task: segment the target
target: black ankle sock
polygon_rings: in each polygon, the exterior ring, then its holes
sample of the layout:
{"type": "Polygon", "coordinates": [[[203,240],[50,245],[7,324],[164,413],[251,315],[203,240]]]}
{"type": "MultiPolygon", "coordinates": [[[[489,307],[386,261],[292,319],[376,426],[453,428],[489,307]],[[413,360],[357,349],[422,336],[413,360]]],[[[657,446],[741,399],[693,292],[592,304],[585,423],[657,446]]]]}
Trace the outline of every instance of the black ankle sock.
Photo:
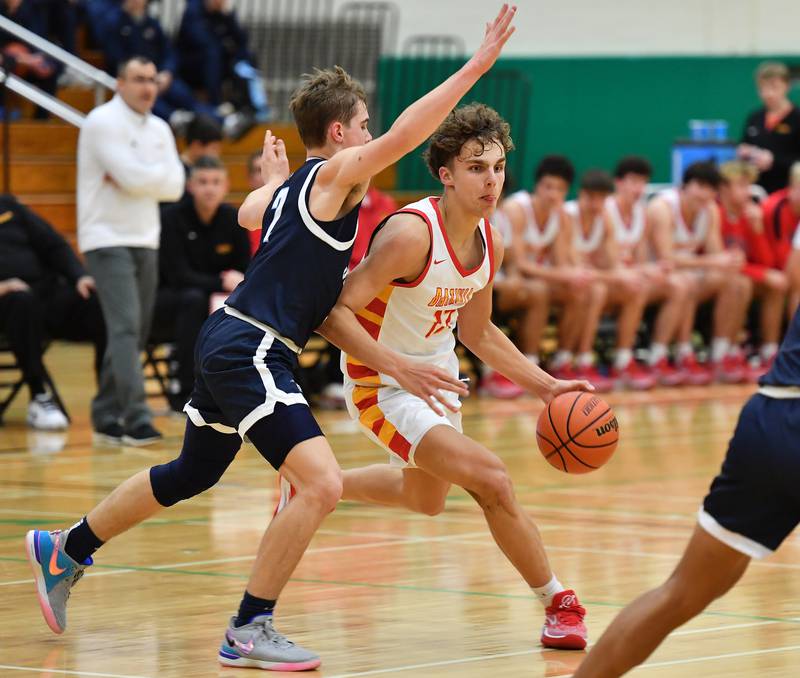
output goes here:
{"type": "Polygon", "coordinates": [[[70,529],[64,549],[67,555],[80,565],[98,549],[104,544],[94,533],[90,527],[85,517],[75,526],[70,529]]]}
{"type": "Polygon", "coordinates": [[[254,617],[266,614],[272,614],[276,604],[276,600],[269,600],[256,597],[245,591],[239,608],[237,617],[234,621],[234,626],[239,627],[251,622],[254,617]]]}

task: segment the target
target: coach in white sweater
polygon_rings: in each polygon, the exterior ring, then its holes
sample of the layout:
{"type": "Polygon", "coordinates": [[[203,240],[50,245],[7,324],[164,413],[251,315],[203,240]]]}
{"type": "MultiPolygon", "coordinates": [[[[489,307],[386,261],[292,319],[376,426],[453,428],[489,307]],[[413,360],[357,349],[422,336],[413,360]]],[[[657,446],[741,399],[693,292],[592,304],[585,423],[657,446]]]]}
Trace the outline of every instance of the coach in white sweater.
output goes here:
{"type": "Polygon", "coordinates": [[[157,440],[162,436],[152,425],[152,414],[146,403],[140,354],[149,333],[157,284],[160,227],[158,202],[178,200],[184,189],[184,170],[179,158],[171,130],[165,122],[150,113],[157,95],[156,66],[146,58],[135,57],[120,66],[117,93],[111,101],[93,110],[87,117],[80,133],[78,145],[78,244],[96,284],[108,331],[108,345],[101,372],[99,391],[92,404],[92,423],[97,437],[107,442],[141,445],[157,440]]]}

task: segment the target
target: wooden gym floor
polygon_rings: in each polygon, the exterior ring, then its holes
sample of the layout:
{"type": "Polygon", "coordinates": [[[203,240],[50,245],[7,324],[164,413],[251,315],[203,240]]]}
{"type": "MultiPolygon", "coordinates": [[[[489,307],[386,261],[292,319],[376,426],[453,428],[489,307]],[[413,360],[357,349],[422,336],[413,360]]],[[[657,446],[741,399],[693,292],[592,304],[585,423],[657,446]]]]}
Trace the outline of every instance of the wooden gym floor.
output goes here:
{"type": "MultiPolygon", "coordinates": [[[[220,668],[215,658],[227,617],[235,611],[259,539],[275,503],[275,476],[251,446],[246,446],[221,483],[209,493],[174,507],[105,547],[71,599],[67,633],[53,636],[41,618],[22,546],[27,529],[69,526],[130,473],[171,458],[181,443],[183,420],[175,416],[157,419],[167,436],[162,444],[144,449],[93,447],[87,409],[93,383],[88,348],[58,345],[46,357],[75,422],[66,434],[36,434],[23,425],[27,396],[18,397],[0,431],[0,676],[227,677],[256,675],[253,670],[220,668]]],[[[324,523],[278,605],[279,629],[323,655],[323,676],[425,676],[568,676],[583,654],[542,650],[537,643],[543,612],[491,540],[478,509],[466,494],[454,489],[445,513],[435,518],[344,502],[324,523]]],[[[588,611],[589,633],[596,639],[622,605],[669,574],[691,531],[697,507],[722,458],[738,412],[752,387],[718,387],[611,395],[621,426],[621,445],[609,466],[588,476],[566,476],[549,467],[535,450],[534,430],[540,405],[532,400],[504,402],[473,397],[465,403],[465,431],[495,450],[510,466],[519,498],[537,520],[559,579],[576,589],[588,611]]],[[[776,557],[752,565],[739,587],[670,638],[634,676],[797,676],[800,662],[800,543],[793,535],[776,557]]],[[[343,413],[321,413],[321,421],[344,468],[384,459],[343,413]]]]}

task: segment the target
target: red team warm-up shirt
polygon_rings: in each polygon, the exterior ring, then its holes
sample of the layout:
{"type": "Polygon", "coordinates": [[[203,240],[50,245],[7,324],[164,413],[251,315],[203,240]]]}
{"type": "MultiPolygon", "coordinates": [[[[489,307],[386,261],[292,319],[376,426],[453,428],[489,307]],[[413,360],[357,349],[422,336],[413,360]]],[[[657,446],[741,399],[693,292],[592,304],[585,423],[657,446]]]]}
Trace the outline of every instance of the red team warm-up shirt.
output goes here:
{"type": "Polygon", "coordinates": [[[771,194],[765,201],[763,205],[764,227],[767,236],[775,256],[775,268],[784,269],[792,248],[792,239],[800,221],[800,214],[793,211],[788,200],[788,189],[783,189],[771,194]]]}
{"type": "Polygon", "coordinates": [[[744,252],[747,261],[743,268],[742,272],[756,282],[763,281],[767,269],[782,268],[777,265],[775,251],[765,231],[756,232],[744,214],[735,221],[722,205],[718,205],[721,221],[721,227],[722,235],[726,248],[737,248],[744,252]]]}

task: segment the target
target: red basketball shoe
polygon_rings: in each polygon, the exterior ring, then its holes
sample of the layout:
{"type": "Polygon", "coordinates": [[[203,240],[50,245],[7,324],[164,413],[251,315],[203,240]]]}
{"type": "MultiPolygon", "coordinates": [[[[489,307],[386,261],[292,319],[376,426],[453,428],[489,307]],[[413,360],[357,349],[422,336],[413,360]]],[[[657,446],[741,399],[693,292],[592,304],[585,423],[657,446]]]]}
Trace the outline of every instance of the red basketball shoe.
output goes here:
{"type": "Polygon", "coordinates": [[[635,360],[631,360],[625,368],[621,369],[613,368],[610,374],[615,383],[616,387],[637,391],[648,390],[653,388],[656,384],[656,378],[650,370],[639,364],[635,360]]]}
{"type": "Polygon", "coordinates": [[[678,360],[676,365],[683,377],[685,384],[699,386],[704,386],[710,384],[712,380],[712,373],[707,367],[698,363],[694,354],[692,353],[678,360]]]}
{"type": "Polygon", "coordinates": [[[524,395],[525,390],[500,373],[493,370],[485,375],[480,384],[479,391],[495,398],[502,399],[514,399],[524,395]]]}
{"type": "Polygon", "coordinates": [[[614,386],[614,380],[604,375],[594,366],[588,367],[578,367],[575,372],[574,379],[582,379],[588,381],[595,386],[596,393],[606,393],[611,391],[614,386]]]}
{"type": "Polygon", "coordinates": [[[584,622],[586,611],[580,604],[574,590],[565,590],[555,595],[550,606],[546,608],[545,624],[542,631],[541,640],[542,645],[549,648],[576,650],[584,650],[587,643],[587,632],[584,622]]]}
{"type": "Polygon", "coordinates": [[[653,375],[661,386],[678,386],[684,384],[684,376],[681,371],[670,365],[667,358],[663,357],[650,368],[653,375]]]}

